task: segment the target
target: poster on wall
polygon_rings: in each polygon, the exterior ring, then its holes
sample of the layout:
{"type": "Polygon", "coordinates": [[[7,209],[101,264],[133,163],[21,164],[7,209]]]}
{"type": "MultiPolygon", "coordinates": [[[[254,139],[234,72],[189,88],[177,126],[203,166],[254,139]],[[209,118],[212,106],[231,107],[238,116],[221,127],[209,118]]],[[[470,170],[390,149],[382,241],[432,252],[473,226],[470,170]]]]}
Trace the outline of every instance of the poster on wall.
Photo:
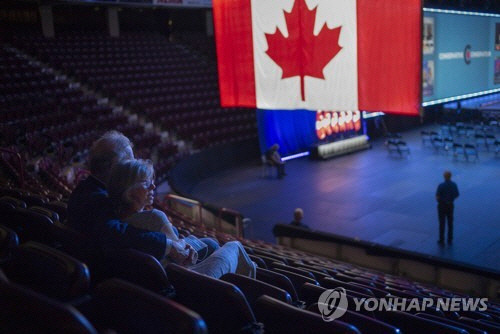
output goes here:
{"type": "Polygon", "coordinates": [[[500,23],[496,23],[495,41],[495,50],[500,50],[500,23]]]}
{"type": "Polygon", "coordinates": [[[495,64],[494,79],[494,84],[500,84],[500,57],[497,56],[495,60],[495,64]]]}
{"type": "Polygon", "coordinates": [[[432,17],[424,17],[423,32],[423,53],[426,54],[432,54],[434,51],[434,18],[432,17]]]}
{"type": "Polygon", "coordinates": [[[434,61],[432,60],[424,60],[423,63],[423,83],[422,92],[423,96],[432,96],[434,93],[434,61]]]}

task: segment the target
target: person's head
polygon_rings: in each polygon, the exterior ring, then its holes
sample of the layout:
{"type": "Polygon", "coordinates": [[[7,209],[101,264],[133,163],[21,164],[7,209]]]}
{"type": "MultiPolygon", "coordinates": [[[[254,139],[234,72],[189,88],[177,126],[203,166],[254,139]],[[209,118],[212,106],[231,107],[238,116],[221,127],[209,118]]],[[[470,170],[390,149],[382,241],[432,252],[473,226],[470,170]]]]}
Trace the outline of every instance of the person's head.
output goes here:
{"type": "Polygon", "coordinates": [[[154,181],[154,170],[151,160],[132,159],[118,162],[112,167],[108,183],[108,194],[116,210],[123,213],[124,211],[135,212],[141,211],[144,207],[153,204],[155,186],[154,181]]]}
{"type": "Polygon", "coordinates": [[[294,221],[299,222],[302,220],[304,214],[302,209],[300,208],[296,208],[294,211],[294,221]]]}
{"type": "Polygon", "coordinates": [[[276,151],[278,151],[280,147],[279,144],[276,143],[271,146],[271,150],[276,151]]]}
{"type": "Polygon", "coordinates": [[[116,131],[107,131],[104,135],[94,142],[90,150],[88,160],[90,172],[95,176],[101,179],[102,181],[107,182],[111,168],[115,163],[134,158],[131,141],[121,133],[116,131]]]}
{"type": "Polygon", "coordinates": [[[446,181],[451,180],[452,174],[450,171],[445,171],[443,174],[444,178],[446,181]]]}

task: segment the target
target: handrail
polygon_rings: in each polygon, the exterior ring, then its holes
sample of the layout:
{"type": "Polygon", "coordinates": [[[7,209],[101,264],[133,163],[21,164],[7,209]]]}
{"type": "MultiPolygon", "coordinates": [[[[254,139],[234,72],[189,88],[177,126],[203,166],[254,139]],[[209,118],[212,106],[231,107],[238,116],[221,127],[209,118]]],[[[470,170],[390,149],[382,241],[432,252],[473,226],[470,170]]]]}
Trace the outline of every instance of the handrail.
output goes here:
{"type": "Polygon", "coordinates": [[[235,219],[236,237],[242,238],[243,236],[243,217],[241,213],[235,210],[234,210],[224,207],[219,209],[217,219],[217,229],[222,232],[222,214],[227,214],[234,217],[235,219]]]}
{"type": "Polygon", "coordinates": [[[168,204],[171,202],[182,203],[182,202],[190,204],[192,206],[197,207],[198,213],[198,217],[192,217],[192,219],[195,223],[204,227],[205,226],[204,222],[202,218],[202,206],[200,202],[195,200],[194,200],[184,197],[172,194],[167,194],[161,203],[165,206],[177,212],[182,215],[182,213],[177,210],[176,210],[170,205],[168,204]]]}
{"type": "Polygon", "coordinates": [[[0,152],[10,154],[18,161],[19,167],[19,181],[18,179],[21,188],[25,186],[24,185],[25,177],[24,179],[25,171],[24,164],[20,154],[17,152],[16,152],[13,150],[5,148],[0,148],[0,152]]]}

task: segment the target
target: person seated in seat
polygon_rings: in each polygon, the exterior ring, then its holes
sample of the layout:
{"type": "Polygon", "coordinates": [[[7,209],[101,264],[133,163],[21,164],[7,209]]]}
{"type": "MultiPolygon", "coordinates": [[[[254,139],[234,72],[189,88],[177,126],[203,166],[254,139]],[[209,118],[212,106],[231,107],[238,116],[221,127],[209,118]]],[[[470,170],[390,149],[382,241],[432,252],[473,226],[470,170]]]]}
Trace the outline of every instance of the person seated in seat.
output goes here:
{"type": "Polygon", "coordinates": [[[279,146],[278,144],[274,144],[266,151],[265,155],[267,160],[271,165],[276,167],[277,171],[277,175],[280,179],[284,177],[286,175],[285,170],[285,165],[284,161],[282,161],[281,157],[278,151],[279,150],[279,146]]]}
{"type": "MultiPolygon", "coordinates": [[[[156,232],[138,228],[116,218],[111,201],[109,199],[106,184],[109,178],[111,167],[118,162],[134,158],[132,144],[128,138],[118,131],[109,131],[95,141],[90,150],[88,160],[90,172],[89,177],[79,183],[70,196],[67,209],[69,226],[87,235],[94,243],[88,247],[92,249],[119,249],[132,248],[151,255],[160,260],[170,253],[179,253],[179,256],[186,256],[183,245],[171,242],[164,233],[156,232]]],[[[208,253],[219,247],[215,240],[206,242],[209,246],[208,253]]]]}
{"type": "Polygon", "coordinates": [[[116,215],[122,220],[136,227],[158,232],[165,234],[170,241],[184,247],[182,254],[176,253],[168,256],[161,262],[165,265],[171,262],[183,265],[199,273],[218,278],[227,273],[236,273],[251,277],[255,277],[256,270],[255,266],[240,243],[236,241],[228,242],[205,259],[197,263],[198,254],[191,244],[178,236],[173,232],[172,225],[164,212],[155,209],[147,210],[153,203],[154,197],[154,171],[152,163],[147,160],[133,159],[115,164],[112,169],[108,185],[110,199],[116,215]]]}
{"type": "Polygon", "coordinates": [[[296,208],[294,211],[294,218],[290,225],[300,227],[309,229],[309,226],[303,223],[302,224],[303,215],[304,217],[303,209],[299,208],[296,208]]]}

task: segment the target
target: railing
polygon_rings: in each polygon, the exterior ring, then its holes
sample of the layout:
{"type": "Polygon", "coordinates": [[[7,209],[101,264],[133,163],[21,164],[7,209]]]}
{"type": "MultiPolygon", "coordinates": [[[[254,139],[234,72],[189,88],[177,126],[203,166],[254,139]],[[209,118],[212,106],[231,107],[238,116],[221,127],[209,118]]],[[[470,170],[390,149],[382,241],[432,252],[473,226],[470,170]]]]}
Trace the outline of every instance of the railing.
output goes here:
{"type": "Polygon", "coordinates": [[[168,194],[160,203],[161,209],[165,210],[167,213],[196,226],[200,226],[205,229],[214,229],[218,231],[230,234],[238,238],[244,238],[244,227],[243,216],[237,211],[226,208],[221,208],[214,212],[208,210],[198,201],[172,194],[168,194]]]}
{"type": "Polygon", "coordinates": [[[478,296],[486,296],[494,300],[499,300],[500,282],[500,271],[491,269],[481,268],[428,255],[363,241],[330,233],[307,230],[283,224],[278,224],[272,229],[278,244],[300,250],[392,274],[409,278],[416,281],[425,282],[438,286],[478,296]]]}
{"type": "Polygon", "coordinates": [[[224,231],[223,223],[225,220],[221,217],[225,216],[229,216],[233,218],[234,218],[234,232],[230,234],[234,234],[237,238],[243,238],[244,236],[243,229],[244,231],[243,224],[243,216],[237,211],[226,208],[220,208],[218,213],[217,220],[217,230],[220,231],[224,231]]]}
{"type": "Polygon", "coordinates": [[[202,217],[202,206],[200,202],[187,198],[172,194],[167,194],[162,202],[162,205],[170,209],[175,211],[182,216],[186,217],[197,225],[205,227],[202,217]]]}

